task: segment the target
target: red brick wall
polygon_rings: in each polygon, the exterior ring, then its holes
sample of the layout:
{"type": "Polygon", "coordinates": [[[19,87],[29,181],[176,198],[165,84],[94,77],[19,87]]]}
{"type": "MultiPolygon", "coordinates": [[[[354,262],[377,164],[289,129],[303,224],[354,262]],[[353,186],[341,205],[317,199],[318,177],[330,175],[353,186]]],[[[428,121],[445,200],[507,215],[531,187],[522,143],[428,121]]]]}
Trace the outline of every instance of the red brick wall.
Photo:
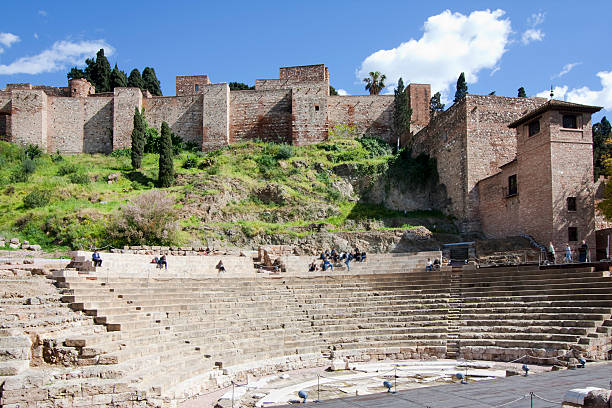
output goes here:
{"type": "Polygon", "coordinates": [[[196,143],[200,145],[202,141],[203,108],[202,99],[202,95],[191,95],[187,96],[167,97],[160,97],[144,98],[142,104],[145,111],[145,117],[150,127],[153,127],[160,131],[162,122],[167,122],[173,132],[184,140],[196,143]]]}
{"type": "Polygon", "coordinates": [[[296,145],[305,145],[319,142],[327,139],[329,126],[328,117],[328,107],[327,103],[328,99],[329,88],[326,83],[316,83],[309,86],[306,84],[292,88],[292,143],[296,145]]]}
{"type": "Polygon", "coordinates": [[[231,116],[230,137],[231,143],[254,139],[287,143],[291,143],[292,117],[291,113],[292,105],[291,90],[280,90],[260,91],[252,90],[230,91],[231,116]]]}
{"type": "Polygon", "coordinates": [[[515,161],[506,166],[498,173],[479,182],[478,187],[480,200],[479,207],[481,228],[486,237],[503,237],[519,235],[524,232],[521,225],[519,213],[520,198],[519,194],[508,198],[508,178],[513,175],[518,175],[518,163],[515,161]]]}
{"type": "Polygon", "coordinates": [[[328,98],[329,110],[329,125],[330,129],[337,125],[346,125],[355,126],[358,130],[360,135],[367,134],[381,138],[389,142],[394,142],[395,140],[392,134],[392,127],[393,105],[394,97],[391,95],[359,95],[357,96],[331,96],[328,98]]]}
{"type": "Polygon", "coordinates": [[[431,95],[431,88],[429,84],[409,84],[406,91],[408,92],[412,111],[411,126],[410,132],[414,134],[423,128],[428,125],[430,118],[430,113],[429,111],[431,95]]]}

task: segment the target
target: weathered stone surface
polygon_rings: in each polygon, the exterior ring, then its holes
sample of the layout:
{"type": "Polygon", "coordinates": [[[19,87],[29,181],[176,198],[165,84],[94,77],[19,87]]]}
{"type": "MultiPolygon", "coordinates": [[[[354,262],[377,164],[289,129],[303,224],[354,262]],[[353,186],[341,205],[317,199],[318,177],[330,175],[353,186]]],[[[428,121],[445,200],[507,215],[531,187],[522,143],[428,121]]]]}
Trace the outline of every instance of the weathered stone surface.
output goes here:
{"type": "Polygon", "coordinates": [[[608,390],[600,389],[602,390],[593,390],[588,393],[584,400],[583,408],[610,408],[611,399],[612,391],[608,390]]]}

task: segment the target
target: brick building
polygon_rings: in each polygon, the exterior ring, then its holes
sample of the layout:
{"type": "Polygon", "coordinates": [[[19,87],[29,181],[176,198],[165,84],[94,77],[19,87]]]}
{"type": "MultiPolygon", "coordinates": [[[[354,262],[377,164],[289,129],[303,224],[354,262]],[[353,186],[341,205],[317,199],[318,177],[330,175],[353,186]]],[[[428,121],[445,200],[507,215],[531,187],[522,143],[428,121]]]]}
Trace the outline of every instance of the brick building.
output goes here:
{"type": "MultiPolygon", "coordinates": [[[[438,208],[455,217],[462,231],[496,237],[528,233],[544,244],[550,240],[562,247],[568,241],[585,239],[594,246],[594,214],[592,172],[592,144],[590,115],[599,108],[542,99],[471,95],[430,119],[429,104],[431,93],[428,84],[409,84],[407,90],[413,112],[410,135],[402,135],[402,144],[411,144],[414,154],[425,153],[437,159],[440,187],[444,189],[448,199],[440,201],[438,208]],[[537,135],[528,136],[529,128],[536,121],[541,125],[537,135]],[[566,128],[563,121],[573,117],[576,123],[564,123],[575,127],[566,128]],[[567,210],[569,205],[575,205],[576,210],[567,210]]],[[[148,125],[159,128],[164,120],[178,136],[199,146],[205,151],[242,141],[255,139],[303,145],[327,140],[330,130],[337,125],[351,125],[358,129],[358,133],[377,136],[395,145],[396,140],[392,130],[393,95],[329,96],[329,70],[323,64],[280,68],[279,79],[258,79],[254,90],[230,91],[227,83],[212,83],[208,75],[176,76],[176,96],[155,97],[137,88],[117,88],[111,93],[96,94],[94,88],[85,80],[71,80],[68,87],[58,88],[25,84],[9,84],[5,90],[0,90],[0,134],[12,141],[23,144],[34,143],[51,152],[81,153],[105,153],[130,146],[134,108],[144,108],[148,125]]]]}

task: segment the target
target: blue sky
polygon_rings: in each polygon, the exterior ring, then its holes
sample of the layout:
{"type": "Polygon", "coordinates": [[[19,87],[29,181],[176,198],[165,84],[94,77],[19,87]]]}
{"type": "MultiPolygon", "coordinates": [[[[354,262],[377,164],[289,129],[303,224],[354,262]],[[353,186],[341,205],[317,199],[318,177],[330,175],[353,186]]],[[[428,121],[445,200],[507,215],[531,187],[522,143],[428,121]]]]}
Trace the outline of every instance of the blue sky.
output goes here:
{"type": "Polygon", "coordinates": [[[445,99],[452,98],[458,73],[466,71],[470,93],[516,96],[517,88],[523,85],[530,96],[547,91],[553,84],[556,98],[604,106],[609,117],[612,112],[612,54],[610,50],[612,1],[472,1],[468,2],[358,1],[229,1],[222,2],[188,1],[107,2],[34,1],[4,2],[0,30],[0,84],[25,82],[65,87],[67,70],[72,66],[81,64],[101,46],[105,47],[110,62],[127,72],[134,68],[154,67],[165,95],[175,95],[175,75],[209,74],[213,82],[237,81],[253,84],[256,78],[277,78],[279,67],[323,63],[329,67],[332,86],[349,94],[365,94],[362,79],[371,70],[379,70],[388,76],[389,92],[399,75],[407,82],[431,83],[434,91],[441,91],[445,99]]]}

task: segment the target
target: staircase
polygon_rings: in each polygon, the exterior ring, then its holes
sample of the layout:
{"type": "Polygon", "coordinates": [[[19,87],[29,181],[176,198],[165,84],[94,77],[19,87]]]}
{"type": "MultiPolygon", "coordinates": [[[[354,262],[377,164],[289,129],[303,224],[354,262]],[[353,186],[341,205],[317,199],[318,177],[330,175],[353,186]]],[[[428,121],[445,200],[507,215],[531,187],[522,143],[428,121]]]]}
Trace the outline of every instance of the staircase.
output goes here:
{"type": "Polygon", "coordinates": [[[461,291],[462,269],[461,267],[453,267],[450,273],[450,291],[448,315],[447,314],[448,324],[448,331],[446,345],[447,350],[445,358],[454,359],[458,357],[460,350],[460,342],[461,314],[462,295],[461,291]]]}

